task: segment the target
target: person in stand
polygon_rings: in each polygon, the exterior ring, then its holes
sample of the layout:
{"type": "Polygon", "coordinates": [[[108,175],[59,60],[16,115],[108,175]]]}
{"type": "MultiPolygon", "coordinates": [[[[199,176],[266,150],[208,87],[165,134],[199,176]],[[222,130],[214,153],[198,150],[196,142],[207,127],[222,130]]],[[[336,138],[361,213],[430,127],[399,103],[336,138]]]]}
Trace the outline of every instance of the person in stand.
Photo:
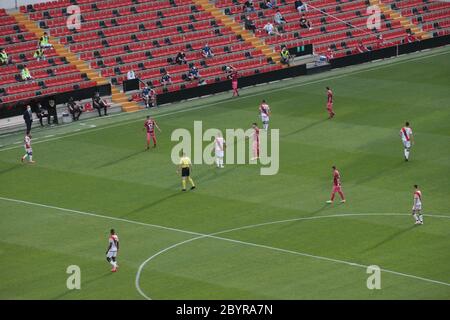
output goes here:
{"type": "Polygon", "coordinates": [[[179,65],[186,64],[187,62],[186,56],[184,52],[183,51],[179,51],[175,59],[175,63],[179,65]]]}
{"type": "Polygon", "coordinates": [[[77,121],[82,113],[82,107],[74,101],[73,97],[70,97],[68,103],[67,101],[67,106],[70,114],[72,115],[73,121],[77,121]]]}
{"type": "Polygon", "coordinates": [[[12,61],[10,57],[8,55],[5,49],[3,48],[1,48],[0,51],[0,65],[6,65],[12,63],[12,61]]]}
{"type": "Polygon", "coordinates": [[[105,100],[101,98],[99,92],[96,92],[94,95],[93,99],[92,97],[92,104],[95,109],[97,109],[100,118],[102,116],[101,111],[102,108],[104,111],[104,115],[107,116],[107,109],[108,105],[105,100]]]}
{"type": "Polygon", "coordinates": [[[283,46],[281,52],[280,51],[281,59],[281,63],[286,64],[289,66],[290,66],[290,62],[291,58],[289,51],[286,46],[283,46]]]}
{"type": "Polygon", "coordinates": [[[58,119],[57,112],[56,103],[54,99],[50,99],[49,101],[48,99],[48,108],[49,120],[54,124],[58,124],[58,119]],[[53,121],[51,121],[51,117],[53,117],[53,121]]]}
{"type": "Polygon", "coordinates": [[[43,49],[50,48],[52,47],[52,44],[49,43],[49,37],[47,33],[48,32],[44,32],[43,36],[39,39],[39,47],[43,49]]]}
{"type": "Polygon", "coordinates": [[[47,118],[47,122],[49,126],[50,124],[50,120],[48,111],[46,107],[44,106],[39,102],[37,104],[37,108],[36,113],[40,123],[41,127],[45,126],[44,125],[43,122],[43,118],[47,118]]]}
{"type": "Polygon", "coordinates": [[[44,50],[40,47],[38,48],[37,48],[33,55],[34,58],[38,61],[45,60],[46,58],[44,52],[44,50]]]}

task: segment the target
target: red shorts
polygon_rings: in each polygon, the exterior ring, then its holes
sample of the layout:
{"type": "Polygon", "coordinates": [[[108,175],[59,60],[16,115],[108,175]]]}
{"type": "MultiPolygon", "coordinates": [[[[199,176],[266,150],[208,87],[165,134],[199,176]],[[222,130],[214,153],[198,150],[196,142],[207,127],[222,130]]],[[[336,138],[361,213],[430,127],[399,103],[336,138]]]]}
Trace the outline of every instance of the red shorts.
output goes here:
{"type": "Polygon", "coordinates": [[[332,102],[328,102],[327,104],[327,108],[328,110],[332,110],[333,108],[333,103],[332,102]]]}
{"type": "Polygon", "coordinates": [[[155,135],[154,130],[153,132],[147,132],[147,136],[148,138],[156,136],[155,135]]]}
{"type": "Polygon", "coordinates": [[[342,192],[341,187],[340,185],[334,185],[333,188],[333,193],[340,192],[342,192]]]}
{"type": "Polygon", "coordinates": [[[238,82],[236,81],[232,81],[232,89],[234,90],[238,89],[238,82]]]}

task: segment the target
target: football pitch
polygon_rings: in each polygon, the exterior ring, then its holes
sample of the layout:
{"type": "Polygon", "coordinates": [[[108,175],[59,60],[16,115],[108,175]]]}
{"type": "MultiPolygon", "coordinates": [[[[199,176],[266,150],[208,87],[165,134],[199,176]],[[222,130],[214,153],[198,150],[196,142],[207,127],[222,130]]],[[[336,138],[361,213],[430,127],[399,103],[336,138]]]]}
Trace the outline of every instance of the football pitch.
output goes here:
{"type": "Polygon", "coordinates": [[[0,137],[0,252],[0,299],[382,299],[450,299],[450,47],[241,90],[241,97],[231,99],[230,92],[135,113],[82,121],[50,130],[36,129],[33,133],[33,153],[35,164],[21,164],[19,160],[24,153],[21,133],[0,137]],[[274,175],[260,175],[260,164],[225,165],[221,170],[210,164],[193,165],[192,176],[198,188],[181,193],[181,182],[170,156],[177,142],[171,141],[171,133],[178,127],[193,131],[194,121],[202,121],[203,129],[250,128],[252,122],[260,123],[258,107],[262,99],[266,99],[272,110],[270,129],[279,129],[279,172],[274,175]],[[120,239],[119,271],[112,274],[105,256],[110,228],[115,228],[120,239]],[[146,114],[153,115],[161,129],[157,148],[146,151],[143,124],[146,114]],[[347,203],[326,204],[332,188],[332,164],[340,170],[347,203]],[[424,225],[416,226],[411,215],[413,184],[418,184],[423,194],[424,225]],[[409,162],[405,162],[399,132],[405,121],[410,121],[415,138],[409,162]],[[70,265],[80,266],[81,289],[69,290],[66,285],[69,275],[66,271],[70,265]],[[381,269],[381,289],[369,290],[367,267],[374,265],[381,269]],[[336,118],[327,120],[325,86],[333,88],[336,118]]]}

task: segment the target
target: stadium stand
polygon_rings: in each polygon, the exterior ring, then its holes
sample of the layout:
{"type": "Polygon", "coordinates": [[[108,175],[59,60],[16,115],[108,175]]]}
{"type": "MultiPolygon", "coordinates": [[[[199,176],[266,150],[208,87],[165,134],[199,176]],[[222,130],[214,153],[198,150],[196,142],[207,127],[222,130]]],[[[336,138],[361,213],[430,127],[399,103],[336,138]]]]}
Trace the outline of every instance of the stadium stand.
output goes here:
{"type": "Polygon", "coordinates": [[[5,48],[13,60],[13,64],[0,67],[0,99],[4,102],[18,101],[32,96],[72,90],[79,87],[87,87],[108,81],[112,83],[113,101],[123,105],[125,111],[134,111],[140,107],[130,101],[141,102],[140,94],[125,95],[120,92],[120,86],[125,79],[128,71],[133,70],[138,78],[154,87],[158,93],[175,91],[198,85],[185,80],[190,64],[194,64],[199,70],[201,77],[208,83],[225,80],[224,65],[231,64],[244,76],[278,69],[283,67],[279,62],[279,52],[281,45],[294,46],[313,44],[315,54],[320,55],[331,49],[336,57],[354,54],[356,46],[360,41],[371,50],[402,43],[409,32],[415,35],[418,40],[448,34],[450,29],[450,3],[425,0],[318,0],[304,1],[308,7],[306,17],[312,24],[312,29],[302,29],[299,25],[299,13],[294,6],[295,0],[277,0],[277,7],[286,19],[285,31],[279,35],[268,35],[262,28],[268,21],[272,22],[276,9],[265,9],[262,1],[254,1],[256,11],[245,13],[243,9],[244,0],[57,0],[19,7],[21,13],[9,15],[5,10],[0,10],[0,47],[5,48]],[[47,60],[35,61],[33,54],[42,31],[48,32],[55,47],[46,51],[47,60]],[[79,31],[67,28],[68,7],[74,4],[80,6],[82,27],[79,31]],[[370,30],[366,27],[369,14],[368,7],[372,5],[378,5],[382,9],[380,30],[370,30]],[[27,65],[36,81],[28,83],[19,82],[18,73],[23,64],[27,65]],[[254,34],[244,28],[243,19],[247,15],[253,20],[257,28],[254,34]],[[201,49],[207,42],[215,54],[213,58],[203,59],[201,49]],[[185,51],[188,63],[180,65],[173,63],[178,51],[185,51]],[[160,84],[161,77],[166,71],[172,75],[172,84],[165,88],[160,84]],[[383,37],[382,43],[377,38],[381,33],[383,37]]]}

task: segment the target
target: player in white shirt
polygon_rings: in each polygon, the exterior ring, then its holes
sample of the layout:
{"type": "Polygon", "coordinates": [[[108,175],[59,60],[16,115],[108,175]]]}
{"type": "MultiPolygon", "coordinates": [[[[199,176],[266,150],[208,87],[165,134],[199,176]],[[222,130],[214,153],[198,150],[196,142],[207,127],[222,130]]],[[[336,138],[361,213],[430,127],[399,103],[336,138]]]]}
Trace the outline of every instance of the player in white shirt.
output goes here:
{"type": "Polygon", "coordinates": [[[422,195],[420,189],[419,191],[418,185],[414,185],[414,192],[413,201],[412,214],[415,220],[415,224],[423,224],[423,216],[421,212],[422,208],[422,195]]]}
{"type": "Polygon", "coordinates": [[[414,142],[413,138],[413,134],[412,130],[409,126],[409,122],[406,122],[404,127],[401,128],[400,133],[401,138],[404,146],[404,153],[405,161],[409,161],[409,157],[411,146],[412,146],[414,142]]]}
{"type": "Polygon", "coordinates": [[[269,118],[271,114],[271,111],[269,106],[264,99],[262,102],[259,108],[259,110],[261,118],[263,124],[263,128],[264,130],[268,130],[269,124],[269,118]]]}
{"type": "Polygon", "coordinates": [[[226,142],[222,136],[223,135],[219,132],[216,137],[215,140],[215,148],[216,164],[218,168],[224,168],[224,164],[223,160],[224,156],[224,150],[226,146],[226,142]]]}
{"type": "Polygon", "coordinates": [[[112,265],[112,269],[111,272],[116,272],[118,267],[117,261],[116,260],[119,249],[119,239],[117,235],[115,234],[115,230],[111,228],[110,232],[109,243],[106,253],[106,260],[112,265]]]}
{"type": "Polygon", "coordinates": [[[36,162],[32,160],[32,154],[31,139],[32,137],[30,133],[27,133],[24,139],[24,147],[26,152],[24,156],[21,158],[21,162],[24,162],[25,158],[28,158],[28,162],[30,163],[34,163],[36,162]]]}

